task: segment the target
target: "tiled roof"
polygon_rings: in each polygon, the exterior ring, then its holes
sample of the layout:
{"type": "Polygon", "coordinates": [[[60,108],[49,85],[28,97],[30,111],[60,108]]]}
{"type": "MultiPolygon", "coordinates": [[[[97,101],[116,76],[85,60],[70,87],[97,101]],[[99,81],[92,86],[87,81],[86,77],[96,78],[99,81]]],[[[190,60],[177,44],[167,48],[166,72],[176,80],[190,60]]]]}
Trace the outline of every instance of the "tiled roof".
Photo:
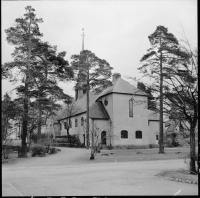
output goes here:
{"type": "Polygon", "coordinates": [[[101,102],[94,102],[91,106],[89,112],[90,117],[94,119],[109,119],[109,116],[102,104],[101,102]]]}
{"type": "MultiPolygon", "coordinates": [[[[103,106],[100,102],[97,102],[97,99],[105,95],[112,93],[120,93],[129,94],[142,95],[146,96],[147,94],[143,92],[142,92],[132,85],[124,80],[120,78],[119,78],[113,82],[113,85],[107,88],[102,92],[99,94],[94,93],[96,92],[90,92],[89,95],[90,102],[89,100],[90,112],[90,117],[93,118],[105,119],[109,119],[109,116],[103,106]]],[[[86,106],[87,95],[85,93],[83,96],[74,103],[75,113],[73,116],[77,115],[78,114],[85,113],[87,109],[86,106]]]]}
{"type": "Polygon", "coordinates": [[[112,93],[122,93],[127,94],[142,95],[146,96],[149,95],[141,91],[131,84],[121,78],[118,78],[118,79],[114,81],[112,86],[107,88],[108,89],[106,89],[100,94],[99,98],[105,95],[112,93]]]}

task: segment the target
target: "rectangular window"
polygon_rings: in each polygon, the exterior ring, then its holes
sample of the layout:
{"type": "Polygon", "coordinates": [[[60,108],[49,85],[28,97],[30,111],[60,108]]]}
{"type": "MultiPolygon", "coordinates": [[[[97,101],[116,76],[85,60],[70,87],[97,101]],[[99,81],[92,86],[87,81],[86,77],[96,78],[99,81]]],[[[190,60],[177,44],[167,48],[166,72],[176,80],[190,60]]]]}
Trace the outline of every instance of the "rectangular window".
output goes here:
{"type": "Polygon", "coordinates": [[[62,130],[62,123],[60,123],[60,130],[62,130]]]}
{"type": "Polygon", "coordinates": [[[121,133],[121,139],[127,139],[128,137],[128,131],[124,130],[122,130],[121,133]]]}
{"type": "Polygon", "coordinates": [[[136,139],[142,139],[142,131],[136,131],[135,135],[136,139]]]}
{"type": "Polygon", "coordinates": [[[133,117],[133,99],[130,99],[129,102],[129,117],[133,117]]]}
{"type": "Polygon", "coordinates": [[[67,129],[67,124],[68,123],[64,122],[64,128],[67,129]]]}
{"type": "Polygon", "coordinates": [[[158,135],[156,135],[156,140],[158,140],[158,135]]]}
{"type": "Polygon", "coordinates": [[[72,128],[72,123],[70,118],[69,123],[69,128],[72,128]]]}

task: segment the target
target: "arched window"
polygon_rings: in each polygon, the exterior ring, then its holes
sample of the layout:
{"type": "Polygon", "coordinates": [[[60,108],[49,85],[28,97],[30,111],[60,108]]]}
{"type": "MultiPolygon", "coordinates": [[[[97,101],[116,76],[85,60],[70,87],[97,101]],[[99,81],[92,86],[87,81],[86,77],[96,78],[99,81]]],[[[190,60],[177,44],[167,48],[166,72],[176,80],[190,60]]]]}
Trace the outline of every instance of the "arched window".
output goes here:
{"type": "Polygon", "coordinates": [[[84,119],[85,118],[81,117],[81,126],[85,125],[84,124],[84,119]]]}
{"type": "Polygon", "coordinates": [[[142,131],[136,131],[135,135],[136,133],[136,139],[142,139],[142,131]]]}
{"type": "Polygon", "coordinates": [[[133,117],[133,100],[132,97],[129,101],[129,117],[133,117]]]}
{"type": "Polygon", "coordinates": [[[128,131],[124,130],[122,130],[121,133],[121,139],[127,139],[128,137],[128,131]]]}
{"type": "Polygon", "coordinates": [[[75,119],[75,127],[78,127],[78,121],[79,120],[75,119]]]}

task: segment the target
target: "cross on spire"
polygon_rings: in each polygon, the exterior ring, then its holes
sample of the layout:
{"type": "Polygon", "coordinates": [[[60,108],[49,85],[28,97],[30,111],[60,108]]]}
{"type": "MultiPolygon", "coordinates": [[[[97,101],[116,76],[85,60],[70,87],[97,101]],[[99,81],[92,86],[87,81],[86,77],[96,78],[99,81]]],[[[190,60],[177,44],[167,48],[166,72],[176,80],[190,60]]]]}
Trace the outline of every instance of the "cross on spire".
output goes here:
{"type": "Polygon", "coordinates": [[[81,35],[82,37],[82,52],[84,49],[84,36],[85,36],[84,32],[84,28],[81,30],[83,30],[83,34],[81,35]]]}

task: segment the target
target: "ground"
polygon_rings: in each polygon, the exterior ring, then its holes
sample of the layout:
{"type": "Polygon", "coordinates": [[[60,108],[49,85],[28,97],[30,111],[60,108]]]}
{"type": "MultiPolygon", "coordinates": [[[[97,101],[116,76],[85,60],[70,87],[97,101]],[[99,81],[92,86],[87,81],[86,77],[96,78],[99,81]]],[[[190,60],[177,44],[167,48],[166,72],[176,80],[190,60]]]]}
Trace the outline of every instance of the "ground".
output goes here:
{"type": "Polygon", "coordinates": [[[165,149],[166,154],[157,154],[159,149],[141,150],[109,150],[101,151],[96,157],[94,161],[89,160],[90,155],[89,150],[77,148],[61,148],[61,152],[43,157],[30,157],[22,159],[15,156],[11,156],[7,163],[2,163],[2,176],[3,196],[12,196],[16,195],[23,196],[60,196],[97,195],[101,196],[106,195],[198,195],[198,185],[186,183],[171,181],[158,176],[161,173],[168,171],[174,171],[182,169],[186,169],[183,158],[187,154],[188,150],[186,149],[165,149]]]}

